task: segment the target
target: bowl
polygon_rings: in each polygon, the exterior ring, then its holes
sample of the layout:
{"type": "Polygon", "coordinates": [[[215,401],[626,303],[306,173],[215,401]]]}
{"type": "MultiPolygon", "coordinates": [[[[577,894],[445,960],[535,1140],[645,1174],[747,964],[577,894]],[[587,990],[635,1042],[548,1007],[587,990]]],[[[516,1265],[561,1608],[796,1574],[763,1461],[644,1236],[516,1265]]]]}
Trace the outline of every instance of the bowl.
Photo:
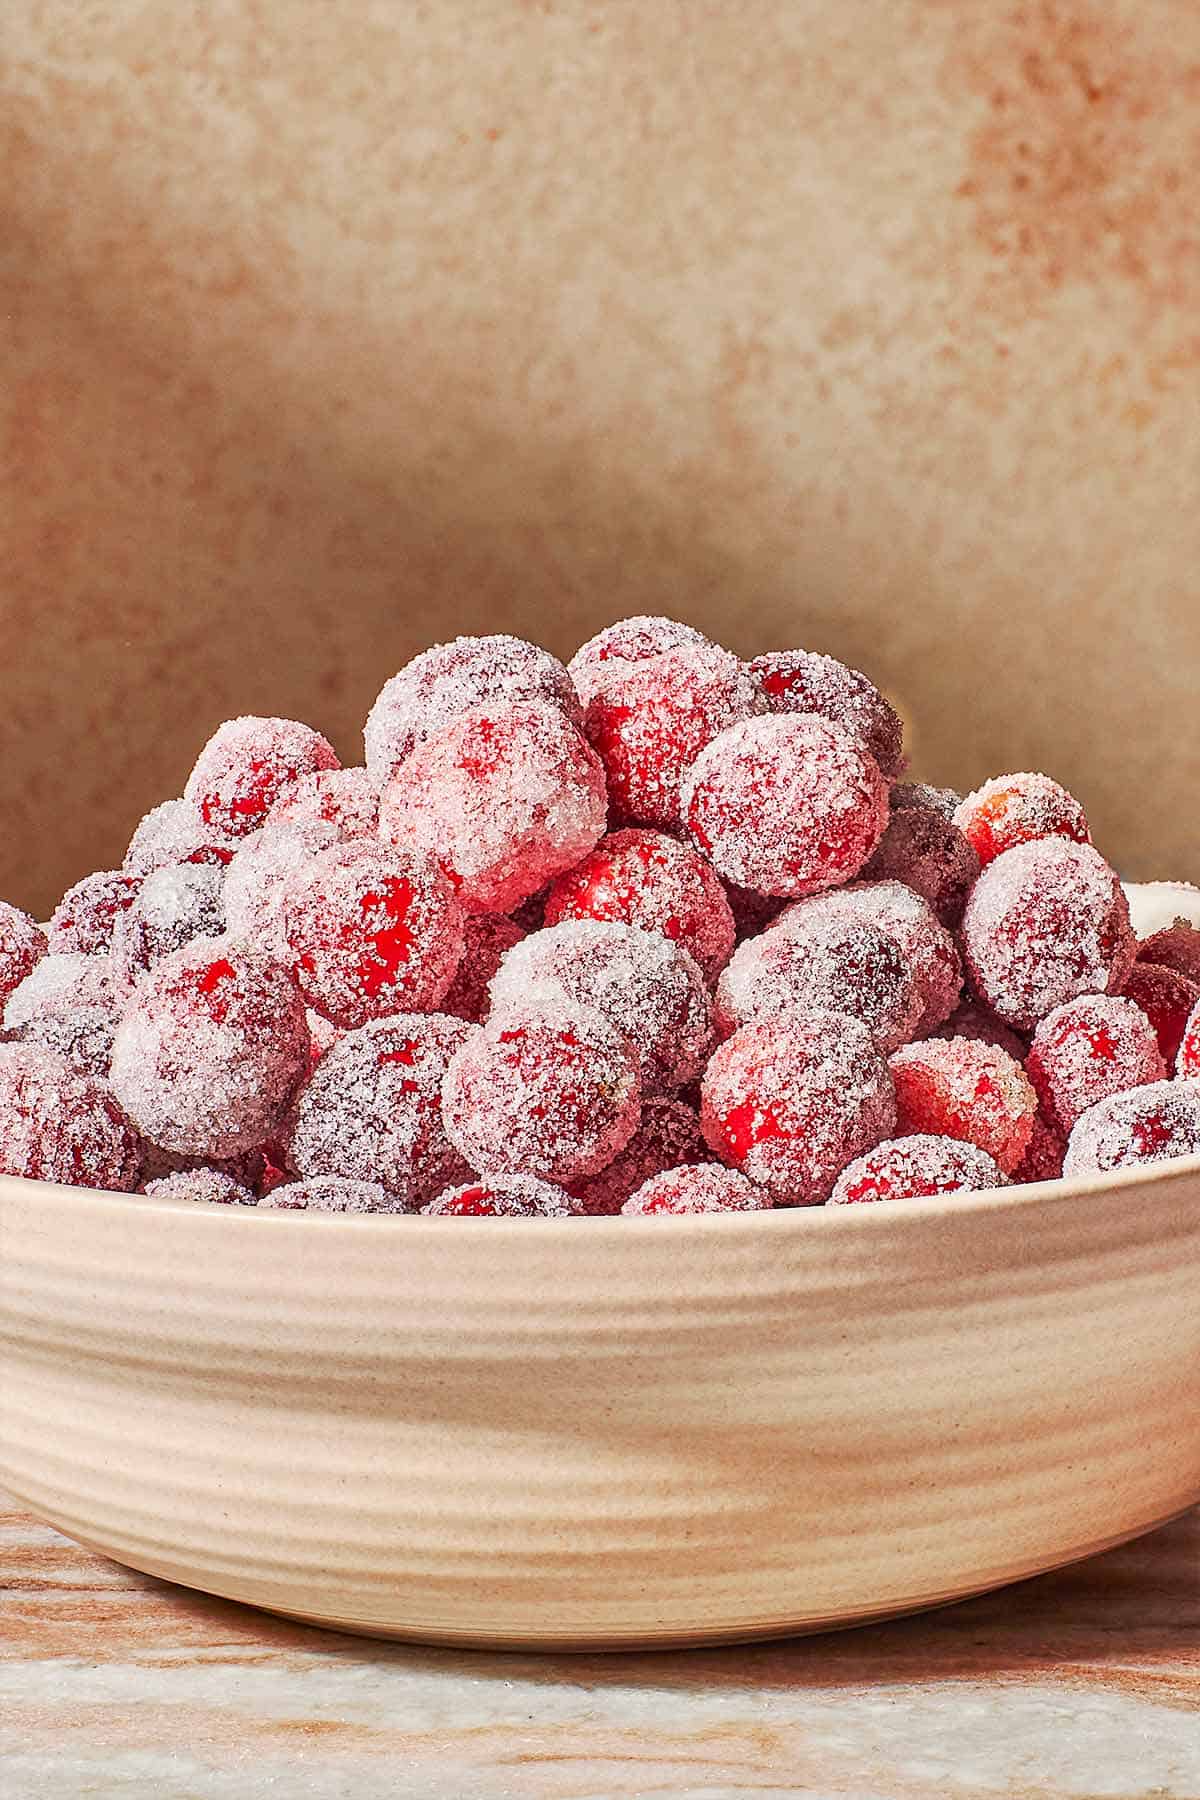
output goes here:
{"type": "Polygon", "coordinates": [[[579,1649],[697,1643],[817,1630],[931,1606],[1048,1569],[1146,1531],[1200,1500],[1200,1158],[1086,1180],[864,1207],[686,1219],[455,1220],[265,1211],[0,1181],[3,1377],[0,1477],[25,1505],[80,1542],[151,1574],[338,1629],[445,1643],[579,1649]]]}

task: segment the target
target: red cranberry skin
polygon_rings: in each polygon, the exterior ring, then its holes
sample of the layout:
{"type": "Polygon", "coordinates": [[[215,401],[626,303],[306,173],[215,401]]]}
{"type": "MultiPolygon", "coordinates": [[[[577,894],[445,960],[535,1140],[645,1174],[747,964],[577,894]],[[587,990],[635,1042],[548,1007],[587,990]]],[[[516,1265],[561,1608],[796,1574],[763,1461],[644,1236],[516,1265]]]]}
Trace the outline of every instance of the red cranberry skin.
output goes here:
{"type": "Polygon", "coordinates": [[[194,805],[206,827],[234,840],[261,828],[274,807],[302,777],[341,766],[329,741],[311,728],[296,721],[270,717],[243,716],[223,722],[202,749],[185,786],[184,797],[194,805]]]}
{"type": "Polygon", "coordinates": [[[11,994],[28,976],[48,950],[46,935],[32,918],[15,907],[0,901],[0,1010],[11,994]]]}
{"type": "Polygon", "coordinates": [[[769,1195],[736,1170],[712,1162],[672,1168],[649,1179],[621,1207],[624,1216],[698,1215],[769,1210],[774,1203],[769,1195]]]}
{"type": "Polygon", "coordinates": [[[1027,842],[1004,852],[985,867],[968,900],[962,924],[962,939],[974,989],[994,1014],[1019,1031],[1032,1032],[1040,1020],[1064,1002],[1088,992],[1120,992],[1132,968],[1136,950],[1127,901],[1117,876],[1093,848],[1057,836],[1027,842]]]}
{"type": "Polygon", "coordinates": [[[611,1216],[619,1213],[627,1200],[652,1177],[671,1169],[712,1160],[695,1108],[674,1096],[652,1096],[644,1098],[640,1123],[627,1144],[605,1168],[591,1177],[569,1182],[569,1190],[589,1216],[611,1216]]]}
{"type": "Polygon", "coordinates": [[[141,885],[140,878],[119,870],[98,872],[84,877],[65,893],[54,912],[47,930],[48,947],[51,953],[65,954],[108,955],[110,951],[117,918],[133,904],[141,885]]]}
{"type": "Polygon", "coordinates": [[[0,1043],[0,1174],[73,1186],[129,1192],[137,1185],[139,1163],[136,1134],[106,1083],[71,1067],[61,1057],[39,1043],[0,1043]]]}
{"type": "Polygon", "coordinates": [[[1081,804],[1057,782],[1040,773],[1024,772],[994,778],[961,801],[953,819],[985,866],[1005,852],[1021,844],[1058,837],[1082,844],[1092,843],[1087,820],[1081,804]]]}
{"type": "Polygon", "coordinates": [[[884,1142],[849,1165],[839,1177],[828,1203],[838,1205],[868,1203],[967,1191],[985,1191],[1006,1186],[1009,1179],[993,1158],[975,1144],[938,1134],[912,1134],[884,1142]]]}
{"type": "Polygon", "coordinates": [[[1200,1004],[1191,1015],[1183,1035],[1177,1060],[1177,1075],[1182,1079],[1200,1079],[1200,1004]]]}
{"type": "Polygon", "coordinates": [[[1026,1070],[1038,1096],[1047,1124],[1064,1138],[1087,1109],[1112,1094],[1165,1079],[1167,1071],[1152,1022],[1131,998],[1107,995],[1085,995],[1061,1005],[1039,1023],[1026,1059],[1026,1070]]]}
{"type": "Polygon", "coordinates": [[[426,1216],[451,1217],[566,1218],[577,1216],[581,1209],[576,1201],[562,1188],[532,1176],[515,1174],[481,1175],[477,1180],[454,1189],[448,1189],[421,1209],[426,1216]]]}
{"type": "Polygon", "coordinates": [[[735,921],[723,884],[710,863],[697,850],[664,833],[647,829],[629,828],[606,835],[582,862],[553,882],[545,902],[544,923],[549,926],[580,919],[620,923],[659,934],[680,945],[692,954],[708,981],[714,981],[734,950],[735,921]]]}
{"type": "Polygon", "coordinates": [[[770,710],[778,714],[816,714],[844,730],[861,743],[889,781],[895,779],[905,768],[902,720],[867,676],[832,657],[803,650],[788,650],[760,655],[749,664],[770,710]]]}
{"type": "Polygon", "coordinates": [[[715,1051],[702,1082],[702,1125],[709,1145],[723,1162],[736,1168],[769,1193],[776,1206],[816,1205],[826,1201],[842,1168],[894,1132],[896,1117],[895,1093],[887,1066],[861,1022],[841,1014],[782,1015],[745,1025],[715,1051]]]}
{"type": "Polygon", "coordinates": [[[992,1045],[1005,1051],[1018,1063],[1024,1064],[1030,1047],[1025,1038],[1004,1024],[976,1001],[964,1000],[937,1031],[929,1035],[947,1039],[956,1037],[969,1038],[992,1045]]]}
{"type": "Polygon", "coordinates": [[[1069,1138],[1063,1174],[1074,1177],[1157,1163],[1175,1158],[1200,1156],[1200,1083],[1188,1079],[1160,1082],[1114,1094],[1088,1109],[1076,1123],[1069,1138]]]}
{"type": "Polygon", "coordinates": [[[309,1038],[302,1001],[288,975],[246,946],[228,937],[200,939],[163,959],[137,986],[114,1037],[111,1079],[114,1093],[141,1133],[157,1146],[185,1156],[227,1158],[258,1147],[274,1134],[287,1112],[292,1094],[309,1061],[309,1038]]]}
{"type": "Polygon", "coordinates": [[[298,1093],[286,1137],[286,1161],[305,1179],[331,1174],[352,1181],[378,1181],[394,1196],[399,1209],[412,1212],[449,1186],[467,1181],[471,1168],[447,1136],[442,1120],[441,1091],[452,1056],[479,1030],[463,1021],[440,1014],[406,1014],[371,1022],[346,1034],[324,1055],[298,1093]]]}
{"type": "Polygon", "coordinates": [[[1173,923],[1138,943],[1137,960],[1173,970],[1200,984],[1200,927],[1187,919],[1178,916],[1173,923]]]}
{"type": "Polygon", "coordinates": [[[1066,1138],[1052,1127],[1041,1112],[1035,1120],[1029,1145],[1025,1155],[1012,1173],[1013,1185],[1037,1184],[1059,1179],[1062,1175],[1066,1148],[1066,1138]]]}
{"type": "Polygon", "coordinates": [[[613,822],[678,830],[684,821],[680,786],[702,751],[725,729],[764,710],[761,697],[747,668],[732,654],[713,645],[680,649],[615,669],[592,696],[585,713],[585,732],[603,764],[613,822]]]}
{"type": "Polygon", "coordinates": [[[483,1023],[490,1009],[490,984],[498,972],[505,955],[529,934],[513,920],[498,914],[467,914],[464,919],[464,944],[462,957],[450,987],[440,1004],[440,1011],[476,1023],[483,1023]]]}
{"type": "Polygon", "coordinates": [[[770,715],[737,723],[713,738],[695,759],[683,785],[683,815],[690,836],[726,880],[768,895],[795,898],[847,883],[863,869],[885,829],[888,817],[887,781],[862,745],[839,727],[814,715],[770,715]]]}
{"type": "Polygon", "coordinates": [[[519,904],[588,853],[603,834],[607,815],[602,764],[563,714],[539,704],[513,702],[467,711],[417,747],[381,794],[380,834],[386,843],[437,857],[467,911],[511,913],[519,904]]]}
{"type": "Polygon", "coordinates": [[[886,829],[863,874],[867,880],[895,879],[912,888],[928,902],[943,925],[952,929],[960,923],[965,904],[981,868],[977,853],[961,831],[946,818],[938,803],[921,804],[912,797],[927,790],[898,786],[892,789],[890,818],[886,829]]]}
{"type": "Polygon", "coordinates": [[[936,1135],[975,1144],[992,1158],[1009,1175],[1027,1153],[1038,1108],[1037,1094],[1019,1063],[997,1047],[972,1039],[934,1039],[901,1047],[888,1063],[895,1086],[899,1136],[936,1135]]]}
{"type": "Polygon", "coordinates": [[[568,669],[581,700],[585,707],[608,678],[621,673],[621,665],[641,662],[675,650],[714,648],[710,640],[694,627],[666,617],[642,615],[620,620],[602,630],[582,645],[569,662],[568,669]]]}
{"type": "Polygon", "coordinates": [[[452,1057],[443,1086],[442,1111],[448,1137],[471,1166],[501,1173],[534,1175],[560,1184],[599,1172],[627,1145],[640,1118],[641,1091],[636,1048],[601,1012],[580,1006],[549,1009],[526,1005],[495,1009],[486,1024],[452,1057]]]}
{"type": "Polygon", "coordinates": [[[1123,993],[1136,1003],[1149,1019],[1155,1031],[1167,1074],[1175,1070],[1180,1048],[1190,1015],[1200,1001],[1200,982],[1175,969],[1138,959],[1124,985],[1123,993]]]}

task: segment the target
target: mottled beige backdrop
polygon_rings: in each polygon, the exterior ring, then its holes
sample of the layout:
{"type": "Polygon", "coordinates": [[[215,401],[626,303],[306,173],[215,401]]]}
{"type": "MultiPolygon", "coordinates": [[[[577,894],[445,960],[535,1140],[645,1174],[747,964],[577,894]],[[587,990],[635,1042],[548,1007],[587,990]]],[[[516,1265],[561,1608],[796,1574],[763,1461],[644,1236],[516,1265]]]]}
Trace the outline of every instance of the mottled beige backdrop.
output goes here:
{"type": "Polygon", "coordinates": [[[717,631],[739,650],[799,641],[864,662],[909,712],[920,772],[965,784],[996,768],[1050,765],[1085,797],[1102,843],[1131,873],[1198,875],[1200,595],[1200,12],[1171,0],[828,0],[660,1],[212,0],[5,0],[0,13],[0,581],[6,678],[0,726],[0,892],[41,910],[83,869],[116,859],[139,812],[175,790],[215,720],[239,709],[307,716],[354,758],[364,710],[386,674],[432,637],[506,627],[537,635],[559,652],[620,611],[665,608],[717,631]]]}

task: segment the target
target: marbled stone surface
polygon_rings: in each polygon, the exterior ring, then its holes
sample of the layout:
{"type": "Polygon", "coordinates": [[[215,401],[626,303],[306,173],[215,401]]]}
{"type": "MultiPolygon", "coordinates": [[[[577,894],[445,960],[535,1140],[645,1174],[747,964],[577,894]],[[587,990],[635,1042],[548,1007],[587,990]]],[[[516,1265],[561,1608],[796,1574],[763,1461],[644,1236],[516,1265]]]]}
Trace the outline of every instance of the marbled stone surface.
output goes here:
{"type": "Polygon", "coordinates": [[[937,1613],[839,1635],[691,1653],[549,1658],[426,1650],[321,1633],[136,1575],[76,1546],[0,1499],[0,1767],[12,1800],[247,1800],[278,1795],[290,1800],[666,1800],[781,1800],[796,1794],[840,1800],[1151,1800],[1200,1798],[1200,1510],[1102,1558],[937,1613]]]}

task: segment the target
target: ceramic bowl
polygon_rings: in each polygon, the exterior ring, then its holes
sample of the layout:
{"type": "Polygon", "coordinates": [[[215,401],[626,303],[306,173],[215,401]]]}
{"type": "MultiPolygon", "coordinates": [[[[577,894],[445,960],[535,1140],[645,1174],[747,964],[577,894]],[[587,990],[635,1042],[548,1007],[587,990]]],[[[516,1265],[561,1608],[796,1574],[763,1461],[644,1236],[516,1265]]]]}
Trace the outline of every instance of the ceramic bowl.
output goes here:
{"type": "Polygon", "coordinates": [[[1050,1568],[1147,1530],[1200,1499],[1200,1158],[1098,1179],[864,1207],[688,1219],[516,1221],[334,1216],[234,1208],[0,1181],[3,1381],[1,1478],[23,1503],[80,1541],[140,1570],[319,1623],[363,1632],[463,1644],[590,1648],[703,1642],[812,1630],[929,1606],[1050,1568]]]}

